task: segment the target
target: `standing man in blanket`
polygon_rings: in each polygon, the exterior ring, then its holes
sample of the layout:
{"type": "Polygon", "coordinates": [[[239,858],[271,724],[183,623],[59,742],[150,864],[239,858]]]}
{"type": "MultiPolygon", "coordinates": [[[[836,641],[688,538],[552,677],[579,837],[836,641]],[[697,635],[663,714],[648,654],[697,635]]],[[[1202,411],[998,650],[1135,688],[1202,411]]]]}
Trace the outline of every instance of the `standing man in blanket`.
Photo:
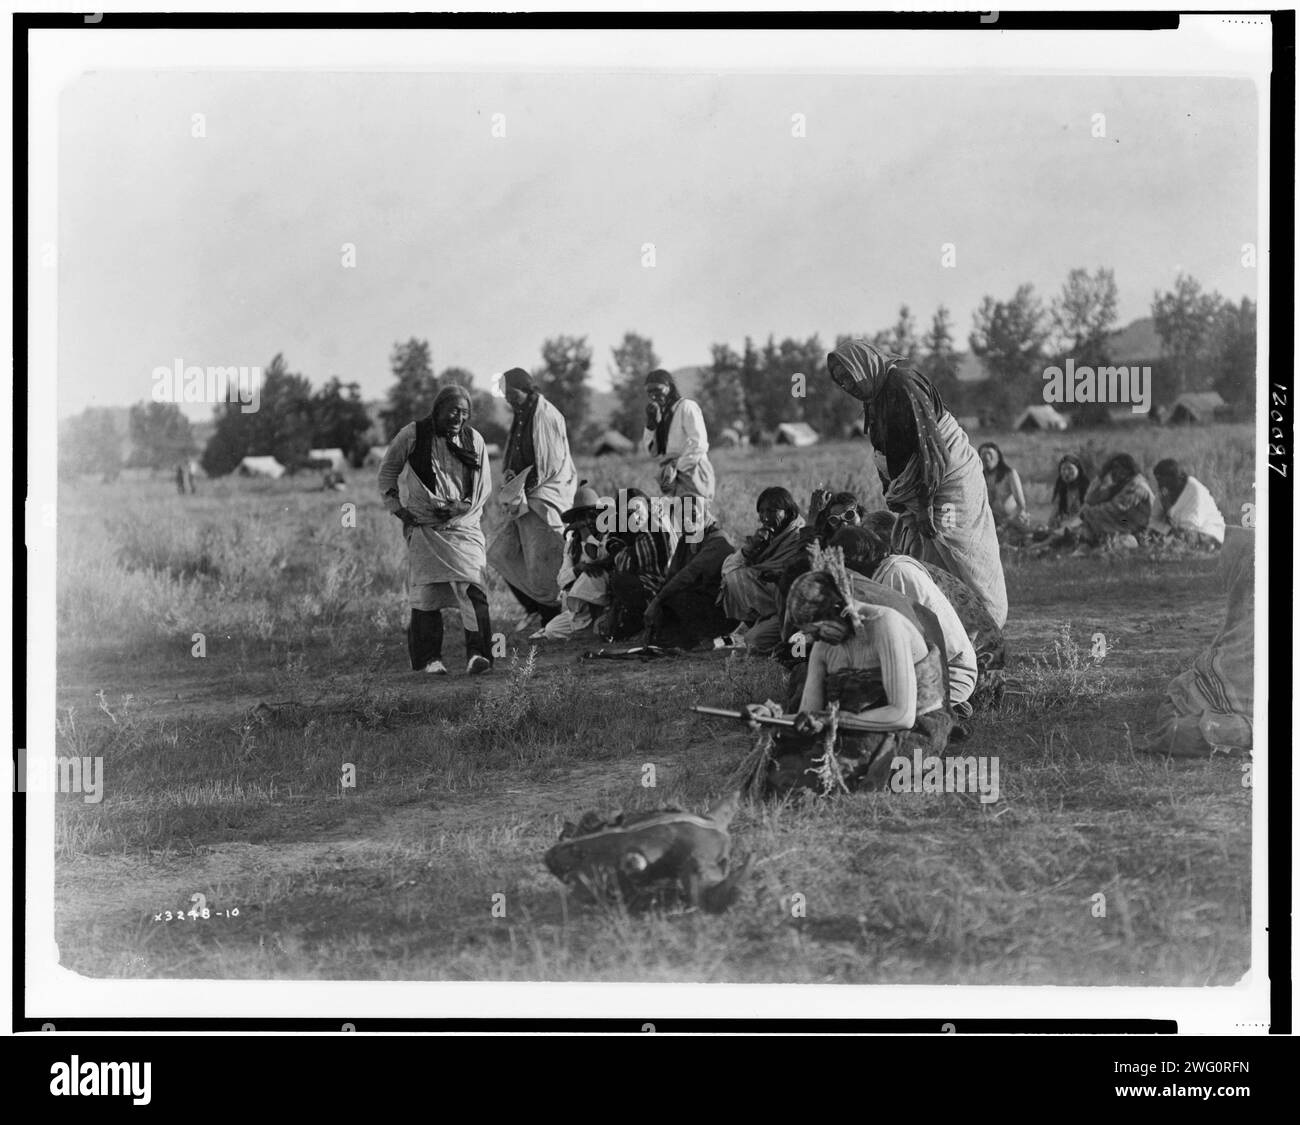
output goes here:
{"type": "Polygon", "coordinates": [[[514,631],[541,629],[562,611],[557,577],[564,555],[564,526],[561,515],[572,507],[577,482],[563,415],[539,393],[527,371],[514,367],[503,376],[504,393],[514,415],[503,459],[504,484],[499,499],[507,521],[489,545],[487,557],[525,611],[525,617],[514,631]]]}
{"type": "Polygon", "coordinates": [[[708,508],[715,491],[714,471],[708,456],[709,443],[704,419],[698,403],[681,396],[671,375],[665,370],[657,369],[646,375],[647,423],[642,446],[658,460],[660,493],[665,497],[681,497],[682,510],[673,514],[673,531],[678,535],[693,535],[695,542],[709,521],[708,508]]]}
{"type": "Polygon", "coordinates": [[[403,427],[390,444],[378,473],[379,492],[388,511],[401,520],[408,553],[408,585],[411,613],[407,634],[412,669],[446,676],[442,655],[444,609],[459,609],[464,629],[468,673],[477,674],[490,670],[492,631],[485,588],[485,543],[479,520],[492,487],[484,439],[470,427],[471,399],[463,388],[452,385],[438,392],[428,417],[403,427]]]}

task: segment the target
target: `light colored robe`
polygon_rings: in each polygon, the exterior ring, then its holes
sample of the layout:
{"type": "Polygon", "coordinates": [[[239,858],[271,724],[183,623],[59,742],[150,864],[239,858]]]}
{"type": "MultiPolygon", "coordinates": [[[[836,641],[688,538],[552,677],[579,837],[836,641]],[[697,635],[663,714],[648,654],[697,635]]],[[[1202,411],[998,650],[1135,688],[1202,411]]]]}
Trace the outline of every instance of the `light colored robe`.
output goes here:
{"type": "Polygon", "coordinates": [[[1213,539],[1221,545],[1224,541],[1225,521],[1214,499],[1206,487],[1195,478],[1189,476],[1182,492],[1171,508],[1166,512],[1157,491],[1148,527],[1162,534],[1169,534],[1176,530],[1199,533],[1213,539]]]}
{"type": "MultiPolygon", "coordinates": [[[[542,605],[555,605],[559,599],[558,571],[562,561],[564,529],[561,514],[572,507],[578,477],[570,452],[564,416],[540,394],[532,417],[532,437],[538,481],[520,495],[520,501],[506,509],[507,522],[495,535],[488,551],[488,561],[506,582],[542,605]]],[[[508,496],[512,491],[508,480],[502,492],[508,496]]]]}
{"type": "Polygon", "coordinates": [[[403,506],[415,516],[418,526],[404,529],[408,560],[408,587],[413,609],[459,608],[466,629],[478,628],[473,609],[464,594],[465,585],[485,586],[485,539],[481,526],[482,512],[493,489],[484,439],[474,430],[473,448],[481,463],[471,496],[462,495],[464,466],[451,452],[446,441],[435,433],[432,445],[432,471],[437,483],[437,498],[444,500],[470,500],[470,510],[449,520],[440,519],[434,512],[433,496],[407,463],[415,443],[415,423],[402,428],[389,445],[378,473],[378,487],[387,511],[394,512],[403,506]],[[395,487],[399,490],[397,499],[385,494],[395,487]]]}
{"type": "Polygon", "coordinates": [[[646,428],[642,444],[646,452],[658,460],[660,467],[660,483],[663,494],[673,496],[697,496],[707,502],[713,499],[716,485],[713,467],[708,457],[709,445],[706,426],[701,409],[693,400],[682,398],[677,401],[669,426],[665,450],[657,450],[654,429],[646,428]]]}
{"type": "Polygon", "coordinates": [[[965,702],[973,692],[978,674],[978,664],[975,648],[952,604],[931,577],[924,564],[908,556],[892,555],[884,559],[872,577],[874,581],[893,589],[932,611],[937,619],[945,641],[949,674],[949,700],[954,704],[965,702]]]}

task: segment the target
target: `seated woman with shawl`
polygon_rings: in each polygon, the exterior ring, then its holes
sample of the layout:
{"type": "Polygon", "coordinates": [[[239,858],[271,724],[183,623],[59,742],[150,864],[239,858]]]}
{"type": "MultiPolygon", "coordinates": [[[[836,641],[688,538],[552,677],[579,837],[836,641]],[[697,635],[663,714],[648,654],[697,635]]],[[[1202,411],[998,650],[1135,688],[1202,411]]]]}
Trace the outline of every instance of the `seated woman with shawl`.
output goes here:
{"type": "Polygon", "coordinates": [[[759,518],[759,528],[745,540],[741,548],[723,562],[720,601],[726,617],[744,623],[749,627],[744,639],[746,648],[761,653],[770,653],[780,642],[779,583],[787,567],[805,549],[799,538],[804,526],[797,504],[787,489],[771,486],[759,494],[756,507],[759,518]]]}
{"type": "Polygon", "coordinates": [[[845,789],[882,788],[888,780],[893,759],[920,749],[923,755],[943,755],[953,726],[942,641],[928,640],[913,607],[893,591],[884,591],[869,602],[859,600],[836,548],[820,554],[816,569],[796,580],[789,594],[788,615],[791,623],[813,642],[793,733],[774,743],[765,788],[769,794],[780,795],[801,787],[827,792],[842,784],[845,789]],[[838,735],[829,762],[826,748],[832,734],[838,735]]]}
{"type": "Polygon", "coordinates": [[[1103,467],[1099,479],[1090,486],[1079,514],[1082,526],[1081,539],[1089,545],[1103,545],[1120,535],[1136,536],[1147,527],[1155,499],[1154,495],[1133,457],[1122,452],[1110,458],[1103,467]]]}
{"type": "Polygon", "coordinates": [[[864,404],[866,432],[874,449],[887,507],[899,515],[894,550],[945,568],[975,590],[1000,628],[1007,619],[1007,595],[995,524],[980,462],[965,433],[928,380],[899,355],[888,354],[863,340],[841,344],[828,355],[828,373],[840,388],[864,404]]]}
{"type": "MultiPolygon", "coordinates": [[[[610,582],[610,609],[597,625],[599,635],[619,640],[634,636],[642,630],[647,606],[663,586],[671,557],[670,532],[665,526],[655,530],[658,520],[652,523],[649,497],[636,487],[619,490],[615,512],[626,513],[626,526],[609,531],[605,546],[613,560],[610,582]]],[[[608,512],[599,519],[604,522],[608,512]]]]}
{"type": "Polygon", "coordinates": [[[1224,543],[1225,522],[1213,497],[1203,484],[1183,470],[1176,460],[1166,458],[1156,465],[1153,472],[1157,488],[1157,496],[1148,527],[1154,535],[1176,539],[1192,547],[1216,549],[1224,543]]]}

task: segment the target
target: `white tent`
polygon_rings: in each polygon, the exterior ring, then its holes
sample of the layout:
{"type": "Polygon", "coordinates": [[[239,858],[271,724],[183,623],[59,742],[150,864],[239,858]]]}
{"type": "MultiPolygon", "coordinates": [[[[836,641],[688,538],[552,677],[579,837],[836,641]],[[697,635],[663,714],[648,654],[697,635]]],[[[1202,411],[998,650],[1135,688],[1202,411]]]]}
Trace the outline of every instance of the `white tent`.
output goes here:
{"type": "Polygon", "coordinates": [[[1224,408],[1225,402],[1217,392],[1210,392],[1190,392],[1180,395],[1167,410],[1166,419],[1169,424],[1202,423],[1213,421],[1217,413],[1224,408]]]}
{"type": "Polygon", "coordinates": [[[314,468],[327,468],[340,473],[349,467],[346,457],[341,449],[335,447],[333,448],[313,449],[309,451],[309,465],[314,468]]]}
{"type": "Polygon", "coordinates": [[[1049,405],[1027,407],[1016,420],[1013,428],[1017,430],[1028,429],[1034,429],[1062,431],[1068,429],[1068,420],[1062,415],[1049,405]]]}
{"type": "Polygon", "coordinates": [[[807,423],[799,422],[797,423],[782,423],[776,428],[775,443],[804,447],[817,443],[820,436],[807,423]]]}
{"type": "Polygon", "coordinates": [[[278,460],[271,456],[246,456],[241,461],[237,470],[240,475],[277,479],[285,474],[285,468],[278,460]]]}

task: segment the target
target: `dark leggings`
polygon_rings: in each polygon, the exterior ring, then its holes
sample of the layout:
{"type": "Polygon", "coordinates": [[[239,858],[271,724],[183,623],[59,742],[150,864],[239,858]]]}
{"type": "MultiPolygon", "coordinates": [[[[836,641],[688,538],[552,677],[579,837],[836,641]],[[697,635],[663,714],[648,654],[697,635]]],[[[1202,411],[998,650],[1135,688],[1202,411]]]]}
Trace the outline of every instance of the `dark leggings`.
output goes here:
{"type": "Polygon", "coordinates": [[[727,617],[721,607],[716,604],[716,591],[688,589],[671,596],[660,603],[664,612],[662,625],[655,637],[665,643],[692,646],[700,642],[730,633],[737,627],[738,622],[727,617]]]}
{"type": "Polygon", "coordinates": [[[543,624],[547,623],[561,612],[560,604],[550,605],[543,605],[512,585],[507,583],[508,588],[526,612],[530,614],[535,613],[539,615],[543,624]]]}
{"type": "MultiPolygon", "coordinates": [[[[444,632],[441,610],[426,610],[412,609],[407,631],[408,649],[412,668],[419,671],[441,657],[444,632]]],[[[464,631],[466,656],[480,655],[491,661],[492,629],[486,593],[478,586],[470,583],[465,591],[473,608],[478,628],[464,631]]]]}

